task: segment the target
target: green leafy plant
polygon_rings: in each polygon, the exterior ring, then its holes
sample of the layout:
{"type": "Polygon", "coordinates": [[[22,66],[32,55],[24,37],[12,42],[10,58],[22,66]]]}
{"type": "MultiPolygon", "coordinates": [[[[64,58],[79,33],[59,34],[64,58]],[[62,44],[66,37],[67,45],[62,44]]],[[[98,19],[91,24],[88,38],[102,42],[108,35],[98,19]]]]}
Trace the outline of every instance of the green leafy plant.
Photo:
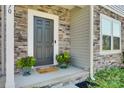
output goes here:
{"type": "MultiPolygon", "coordinates": [[[[90,78],[86,79],[90,82],[98,84],[98,86],[93,86],[96,88],[124,88],[124,69],[122,69],[118,67],[112,67],[110,68],[106,68],[102,70],[96,72],[94,76],[96,80],[91,80],[90,78]]],[[[90,87],[92,87],[91,85],[90,87]]]]}
{"type": "Polygon", "coordinates": [[[36,64],[36,59],[33,57],[31,56],[27,56],[29,57],[24,57],[20,59],[17,60],[16,64],[17,68],[21,68],[22,69],[26,67],[29,67],[30,68],[36,64]]]}
{"type": "Polygon", "coordinates": [[[66,52],[56,55],[56,59],[59,64],[59,65],[64,64],[66,67],[69,62],[70,62],[70,58],[71,58],[69,53],[67,52],[66,52]]]}

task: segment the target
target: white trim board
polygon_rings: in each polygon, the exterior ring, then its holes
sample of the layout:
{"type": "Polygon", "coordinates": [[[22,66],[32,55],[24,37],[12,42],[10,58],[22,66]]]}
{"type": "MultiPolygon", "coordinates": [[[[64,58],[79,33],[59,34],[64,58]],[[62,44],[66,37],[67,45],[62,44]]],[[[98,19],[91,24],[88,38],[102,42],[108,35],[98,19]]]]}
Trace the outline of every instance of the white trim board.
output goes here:
{"type": "Polygon", "coordinates": [[[14,78],[14,6],[12,5],[6,5],[8,6],[4,6],[6,7],[6,12],[5,10],[6,16],[6,57],[5,55],[6,61],[6,80],[5,87],[8,88],[14,88],[15,87],[14,78]]]}
{"type": "Polygon", "coordinates": [[[115,13],[115,14],[119,14],[117,15],[124,17],[124,15],[121,13],[115,10],[114,10],[108,6],[104,5],[100,5],[107,9],[115,13]]]}
{"type": "Polygon", "coordinates": [[[28,56],[34,56],[34,31],[33,33],[34,29],[34,25],[33,27],[34,22],[33,17],[36,16],[45,18],[52,19],[54,22],[54,42],[56,39],[56,43],[54,43],[54,65],[57,65],[56,56],[58,53],[58,41],[59,43],[58,38],[58,27],[59,17],[55,15],[42,12],[30,9],[28,9],[28,56]]]}
{"type": "Polygon", "coordinates": [[[94,11],[93,13],[94,9],[94,6],[92,4],[90,7],[90,78],[93,80],[95,80],[94,75],[94,63],[93,58],[94,60],[93,49],[93,36],[94,32],[93,34],[94,28],[94,11]]]}

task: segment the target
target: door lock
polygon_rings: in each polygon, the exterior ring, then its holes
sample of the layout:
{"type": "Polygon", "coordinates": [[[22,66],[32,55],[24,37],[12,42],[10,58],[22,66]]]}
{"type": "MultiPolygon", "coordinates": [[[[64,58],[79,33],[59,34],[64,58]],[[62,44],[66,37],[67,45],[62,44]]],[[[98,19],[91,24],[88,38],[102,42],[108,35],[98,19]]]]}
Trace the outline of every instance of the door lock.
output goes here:
{"type": "Polygon", "coordinates": [[[56,43],[56,39],[54,42],[56,43]]]}

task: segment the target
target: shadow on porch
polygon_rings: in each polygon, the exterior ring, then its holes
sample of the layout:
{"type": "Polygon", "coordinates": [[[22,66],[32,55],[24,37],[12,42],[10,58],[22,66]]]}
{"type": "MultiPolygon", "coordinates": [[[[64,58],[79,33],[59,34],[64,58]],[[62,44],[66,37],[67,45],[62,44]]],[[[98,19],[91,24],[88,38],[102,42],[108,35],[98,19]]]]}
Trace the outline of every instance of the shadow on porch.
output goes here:
{"type": "Polygon", "coordinates": [[[0,76],[0,88],[4,88],[5,86],[5,76],[0,76]]]}
{"type": "Polygon", "coordinates": [[[0,88],[4,88],[5,86],[5,78],[2,74],[1,66],[1,62],[0,64],[0,88]]]}
{"type": "Polygon", "coordinates": [[[72,66],[68,67],[70,68],[64,69],[60,69],[54,72],[47,73],[43,74],[39,74],[39,73],[35,71],[34,70],[30,76],[23,76],[20,74],[15,75],[15,87],[37,87],[48,88],[52,87],[59,88],[65,87],[65,86],[73,83],[73,84],[83,81],[89,76],[89,72],[79,68],[72,66]]]}

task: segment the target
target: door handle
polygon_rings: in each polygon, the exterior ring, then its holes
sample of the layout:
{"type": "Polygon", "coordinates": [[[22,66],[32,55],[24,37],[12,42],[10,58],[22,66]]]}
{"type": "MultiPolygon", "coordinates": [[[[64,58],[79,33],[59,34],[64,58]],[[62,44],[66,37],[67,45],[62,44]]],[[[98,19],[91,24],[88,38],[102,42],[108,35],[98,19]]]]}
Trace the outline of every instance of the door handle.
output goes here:
{"type": "Polygon", "coordinates": [[[55,42],[56,45],[56,40],[52,43],[52,47],[53,46],[55,42]]]}
{"type": "Polygon", "coordinates": [[[56,43],[56,39],[54,42],[56,43]]]}

